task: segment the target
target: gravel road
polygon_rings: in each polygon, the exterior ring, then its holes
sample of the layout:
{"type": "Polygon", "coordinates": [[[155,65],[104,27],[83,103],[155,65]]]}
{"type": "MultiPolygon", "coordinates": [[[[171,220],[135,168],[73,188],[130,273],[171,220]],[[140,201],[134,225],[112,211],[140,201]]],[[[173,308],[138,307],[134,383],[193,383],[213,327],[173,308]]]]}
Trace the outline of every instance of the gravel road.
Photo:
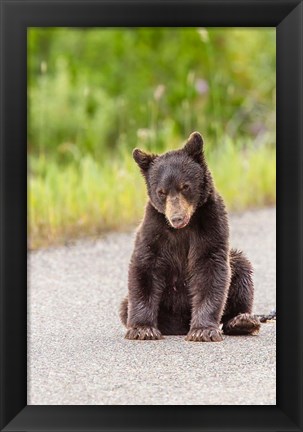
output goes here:
{"type": "MultiPolygon", "coordinates": [[[[59,247],[29,253],[28,260],[28,404],[71,404],[124,405],[128,404],[191,405],[270,405],[276,404],[276,323],[263,324],[259,336],[226,337],[222,343],[200,343],[186,342],[183,337],[168,337],[160,341],[129,341],[124,339],[125,330],[119,322],[118,311],[120,301],[127,291],[127,272],[130,255],[132,251],[134,233],[111,233],[97,240],[80,241],[68,247],[59,247]]],[[[267,313],[276,306],[276,275],[275,271],[276,231],[275,209],[271,208],[230,216],[232,246],[243,249],[255,267],[255,313],[267,313]]]]}

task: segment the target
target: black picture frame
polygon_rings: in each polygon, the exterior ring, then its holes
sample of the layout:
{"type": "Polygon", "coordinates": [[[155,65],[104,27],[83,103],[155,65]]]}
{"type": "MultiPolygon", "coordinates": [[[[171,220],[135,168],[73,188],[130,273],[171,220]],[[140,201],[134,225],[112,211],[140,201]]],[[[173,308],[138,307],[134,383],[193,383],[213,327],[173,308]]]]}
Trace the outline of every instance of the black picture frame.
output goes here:
{"type": "Polygon", "coordinates": [[[0,253],[1,297],[1,431],[67,430],[134,431],[197,431],[241,431],[302,431],[302,426],[302,265],[302,169],[303,165],[302,150],[302,95],[303,9],[302,0],[153,0],[100,1],[96,0],[1,0],[1,155],[0,253]],[[33,406],[27,406],[27,180],[26,118],[27,114],[27,26],[122,27],[158,26],[249,27],[276,27],[277,45],[277,306],[278,311],[277,406],[33,406]]]}

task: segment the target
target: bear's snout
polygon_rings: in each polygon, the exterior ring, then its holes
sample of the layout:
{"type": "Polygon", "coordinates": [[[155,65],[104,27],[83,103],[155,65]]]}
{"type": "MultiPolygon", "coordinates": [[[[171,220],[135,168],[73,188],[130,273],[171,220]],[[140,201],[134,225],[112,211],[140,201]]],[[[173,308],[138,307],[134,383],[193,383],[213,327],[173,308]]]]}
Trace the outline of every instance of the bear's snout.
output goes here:
{"type": "Polygon", "coordinates": [[[168,196],[167,198],[165,211],[165,215],[167,219],[172,227],[177,229],[184,228],[189,222],[193,212],[193,206],[180,194],[174,197],[168,196]]]}
{"type": "Polygon", "coordinates": [[[172,226],[173,227],[177,229],[183,228],[187,225],[189,221],[189,217],[186,216],[184,217],[176,215],[171,218],[170,222],[172,226]]]}

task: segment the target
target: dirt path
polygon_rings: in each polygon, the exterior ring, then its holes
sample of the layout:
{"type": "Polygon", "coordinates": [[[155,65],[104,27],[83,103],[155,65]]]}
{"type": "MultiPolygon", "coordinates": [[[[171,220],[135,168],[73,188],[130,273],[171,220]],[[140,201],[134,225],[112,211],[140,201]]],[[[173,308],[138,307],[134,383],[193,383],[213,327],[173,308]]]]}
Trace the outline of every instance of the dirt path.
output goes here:
{"type": "MultiPolygon", "coordinates": [[[[168,337],[160,341],[124,341],[124,329],[118,319],[118,306],[127,289],[127,272],[129,259],[132,249],[133,233],[109,234],[98,241],[83,241],[69,247],[63,247],[29,253],[28,312],[28,404],[219,404],[246,404],[276,404],[276,325],[272,323],[262,325],[261,335],[253,337],[228,337],[221,343],[186,343],[183,337],[168,337]]],[[[232,246],[243,249],[255,267],[255,313],[268,313],[276,304],[276,285],[275,260],[276,238],[275,209],[266,209],[231,216],[232,246]]]]}

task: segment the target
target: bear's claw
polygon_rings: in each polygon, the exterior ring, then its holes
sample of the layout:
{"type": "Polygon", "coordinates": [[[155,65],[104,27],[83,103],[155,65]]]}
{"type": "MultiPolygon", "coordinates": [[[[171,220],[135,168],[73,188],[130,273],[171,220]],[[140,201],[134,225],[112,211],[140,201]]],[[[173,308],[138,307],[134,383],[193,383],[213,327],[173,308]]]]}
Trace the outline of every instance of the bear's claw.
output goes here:
{"type": "Polygon", "coordinates": [[[126,339],[133,340],[157,340],[162,339],[162,335],[160,331],[158,329],[151,327],[135,327],[127,330],[125,337],[126,339]]]}
{"type": "Polygon", "coordinates": [[[187,335],[185,339],[186,341],[203,342],[219,342],[223,340],[223,338],[222,333],[220,329],[213,328],[201,329],[197,328],[199,329],[191,329],[187,335]]]}

